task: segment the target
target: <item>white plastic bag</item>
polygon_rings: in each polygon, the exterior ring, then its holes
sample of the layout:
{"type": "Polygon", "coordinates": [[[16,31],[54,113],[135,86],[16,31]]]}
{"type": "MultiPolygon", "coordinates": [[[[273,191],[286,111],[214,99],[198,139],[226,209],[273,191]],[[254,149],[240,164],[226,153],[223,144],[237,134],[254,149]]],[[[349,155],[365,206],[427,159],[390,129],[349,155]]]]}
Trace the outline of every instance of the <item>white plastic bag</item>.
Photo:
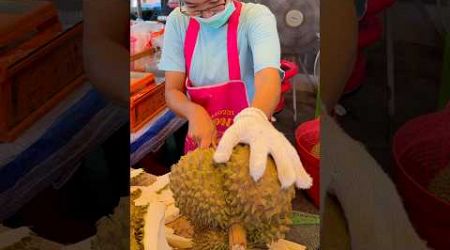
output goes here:
{"type": "Polygon", "coordinates": [[[161,48],[162,44],[162,40],[164,25],[160,23],[156,22],[148,21],[136,21],[130,25],[130,51],[131,55],[135,55],[148,49],[157,47],[161,48]]]}

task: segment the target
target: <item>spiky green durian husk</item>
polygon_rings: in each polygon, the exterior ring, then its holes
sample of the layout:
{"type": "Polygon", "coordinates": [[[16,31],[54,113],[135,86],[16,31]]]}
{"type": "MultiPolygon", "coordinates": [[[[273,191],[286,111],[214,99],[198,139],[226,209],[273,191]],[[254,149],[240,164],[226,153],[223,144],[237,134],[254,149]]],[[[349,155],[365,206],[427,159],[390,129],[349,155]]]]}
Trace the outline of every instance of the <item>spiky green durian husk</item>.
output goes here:
{"type": "Polygon", "coordinates": [[[274,219],[271,223],[255,225],[249,224],[246,225],[247,236],[247,240],[253,245],[259,247],[264,247],[268,244],[279,239],[284,239],[285,235],[289,230],[289,226],[291,223],[290,219],[288,217],[284,218],[278,218],[274,219]]]}
{"type": "Polygon", "coordinates": [[[182,157],[180,161],[173,167],[170,176],[170,187],[173,193],[176,207],[180,209],[181,214],[187,217],[195,227],[216,227],[227,228],[230,212],[225,201],[225,192],[223,188],[223,177],[221,172],[213,163],[213,149],[205,149],[203,150],[195,150],[188,155],[182,157]]]}
{"type": "Polygon", "coordinates": [[[238,211],[239,214],[245,214],[245,224],[251,224],[260,223],[265,224],[272,220],[274,216],[281,217],[286,217],[291,211],[291,202],[295,195],[295,190],[293,186],[286,189],[282,189],[278,179],[277,170],[275,164],[271,157],[269,156],[264,174],[256,183],[249,174],[249,163],[250,151],[247,146],[237,146],[234,150],[229,162],[221,170],[224,174],[224,189],[228,191],[227,199],[229,205],[233,207],[232,211],[238,211]]]}
{"type": "MultiPolygon", "coordinates": [[[[183,157],[177,165],[172,169],[170,186],[174,195],[177,206],[182,214],[189,218],[195,228],[209,227],[210,230],[226,232],[230,225],[234,223],[240,223],[246,228],[249,244],[260,245],[264,246],[272,241],[283,238],[290,224],[289,215],[292,209],[291,202],[295,195],[294,187],[282,189],[279,182],[275,164],[269,156],[265,172],[261,179],[255,183],[249,174],[249,146],[236,146],[229,162],[222,164],[214,164],[212,159],[214,151],[210,149],[198,149],[183,157]]],[[[208,242],[208,240],[195,240],[194,247],[199,242],[208,242]]],[[[217,239],[211,236],[210,240],[217,239]]],[[[196,234],[195,238],[200,238],[196,234]]]]}
{"type": "Polygon", "coordinates": [[[143,240],[144,234],[144,230],[145,222],[144,218],[147,211],[148,206],[136,206],[134,202],[141,194],[141,190],[139,189],[131,193],[130,212],[130,240],[131,238],[130,247],[131,250],[144,250],[143,240]]]}
{"type": "Polygon", "coordinates": [[[295,189],[293,186],[286,189],[282,189],[278,179],[277,170],[274,162],[271,157],[268,158],[265,171],[261,179],[255,182],[249,174],[249,163],[250,151],[247,146],[237,146],[234,150],[230,160],[222,170],[224,174],[224,187],[228,192],[228,204],[233,208],[230,210],[237,213],[234,218],[238,218],[245,227],[248,235],[248,239],[252,244],[265,246],[266,244],[284,237],[284,235],[289,229],[290,222],[289,215],[292,210],[291,202],[295,195],[295,189]]]}
{"type": "Polygon", "coordinates": [[[157,178],[145,172],[143,172],[132,178],[130,178],[130,186],[149,186],[154,183],[157,179],[157,178]]]}
{"type": "Polygon", "coordinates": [[[19,241],[10,246],[8,246],[0,249],[3,250],[36,250],[40,249],[36,246],[36,244],[33,245],[33,242],[32,237],[28,236],[23,238],[19,241]]]}
{"type": "Polygon", "coordinates": [[[130,243],[129,238],[129,234],[130,230],[129,221],[130,220],[129,215],[130,214],[129,207],[129,198],[125,197],[120,200],[118,206],[114,210],[113,214],[109,216],[101,218],[97,223],[97,233],[93,239],[91,243],[91,248],[95,250],[105,249],[118,250],[124,249],[128,247],[130,243]],[[116,239],[112,242],[111,239],[116,239]]]}
{"type": "Polygon", "coordinates": [[[210,229],[205,227],[204,229],[196,229],[194,233],[193,242],[193,246],[192,250],[229,250],[228,241],[228,234],[223,231],[210,229]]]}

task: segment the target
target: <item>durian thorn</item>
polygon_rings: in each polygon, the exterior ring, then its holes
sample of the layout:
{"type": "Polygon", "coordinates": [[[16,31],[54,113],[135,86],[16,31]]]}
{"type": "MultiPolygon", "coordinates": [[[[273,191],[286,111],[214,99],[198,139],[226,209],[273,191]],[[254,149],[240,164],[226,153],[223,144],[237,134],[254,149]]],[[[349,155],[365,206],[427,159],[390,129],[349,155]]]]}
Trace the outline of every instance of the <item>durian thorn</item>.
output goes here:
{"type": "Polygon", "coordinates": [[[246,231],[244,227],[239,223],[234,223],[236,224],[231,225],[229,229],[229,246],[230,250],[245,250],[247,247],[246,231]]]}

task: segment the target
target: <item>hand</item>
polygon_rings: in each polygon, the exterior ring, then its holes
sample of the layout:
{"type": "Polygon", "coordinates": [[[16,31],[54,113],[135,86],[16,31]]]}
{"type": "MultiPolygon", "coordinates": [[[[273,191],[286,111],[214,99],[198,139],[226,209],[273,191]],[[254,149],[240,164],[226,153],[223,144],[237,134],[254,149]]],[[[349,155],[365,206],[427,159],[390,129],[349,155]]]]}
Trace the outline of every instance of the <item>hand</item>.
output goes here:
{"type": "Polygon", "coordinates": [[[212,144],[214,147],[216,144],[216,134],[217,136],[216,128],[210,116],[204,108],[196,104],[194,104],[191,112],[188,117],[189,123],[188,136],[192,138],[197,144],[201,148],[208,148],[212,144]]]}
{"type": "Polygon", "coordinates": [[[289,142],[268,120],[264,112],[255,108],[246,108],[237,115],[234,120],[234,124],[225,132],[218,146],[213,159],[218,163],[223,163],[229,160],[234,147],[239,143],[250,144],[250,174],[256,182],[264,175],[268,154],[271,154],[277,166],[278,177],[283,188],[288,187],[295,183],[298,188],[309,188],[312,184],[312,179],[304,169],[297,153],[294,147],[289,142]]]}

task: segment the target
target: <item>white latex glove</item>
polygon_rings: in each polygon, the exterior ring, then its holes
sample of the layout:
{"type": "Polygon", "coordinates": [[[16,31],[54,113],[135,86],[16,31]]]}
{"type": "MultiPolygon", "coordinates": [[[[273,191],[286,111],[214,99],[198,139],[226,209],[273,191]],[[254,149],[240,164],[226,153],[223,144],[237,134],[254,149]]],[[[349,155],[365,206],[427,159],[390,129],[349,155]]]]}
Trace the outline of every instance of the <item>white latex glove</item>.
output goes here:
{"type": "MultiPolygon", "coordinates": [[[[321,160],[321,204],[325,204],[325,197],[329,194],[333,194],[339,201],[346,219],[350,236],[352,249],[370,250],[374,249],[393,250],[403,249],[416,250],[427,250],[426,244],[416,233],[408,217],[401,200],[393,183],[378,164],[367,151],[364,146],[347,135],[331,117],[324,114],[321,117],[321,133],[327,142],[333,142],[334,147],[321,146],[324,148],[321,160]]],[[[328,225],[321,224],[322,228],[328,225]]]]}
{"type": "Polygon", "coordinates": [[[287,188],[295,183],[298,188],[308,189],[312,184],[312,179],[304,169],[299,157],[295,149],[285,137],[283,134],[278,131],[269,121],[264,112],[256,108],[249,107],[243,110],[234,118],[234,124],[226,130],[221,139],[214,155],[214,161],[218,163],[224,163],[229,160],[234,147],[240,143],[249,144],[250,148],[250,174],[256,182],[263,176],[266,166],[268,154],[271,154],[277,166],[278,177],[282,187],[287,188]]]}

